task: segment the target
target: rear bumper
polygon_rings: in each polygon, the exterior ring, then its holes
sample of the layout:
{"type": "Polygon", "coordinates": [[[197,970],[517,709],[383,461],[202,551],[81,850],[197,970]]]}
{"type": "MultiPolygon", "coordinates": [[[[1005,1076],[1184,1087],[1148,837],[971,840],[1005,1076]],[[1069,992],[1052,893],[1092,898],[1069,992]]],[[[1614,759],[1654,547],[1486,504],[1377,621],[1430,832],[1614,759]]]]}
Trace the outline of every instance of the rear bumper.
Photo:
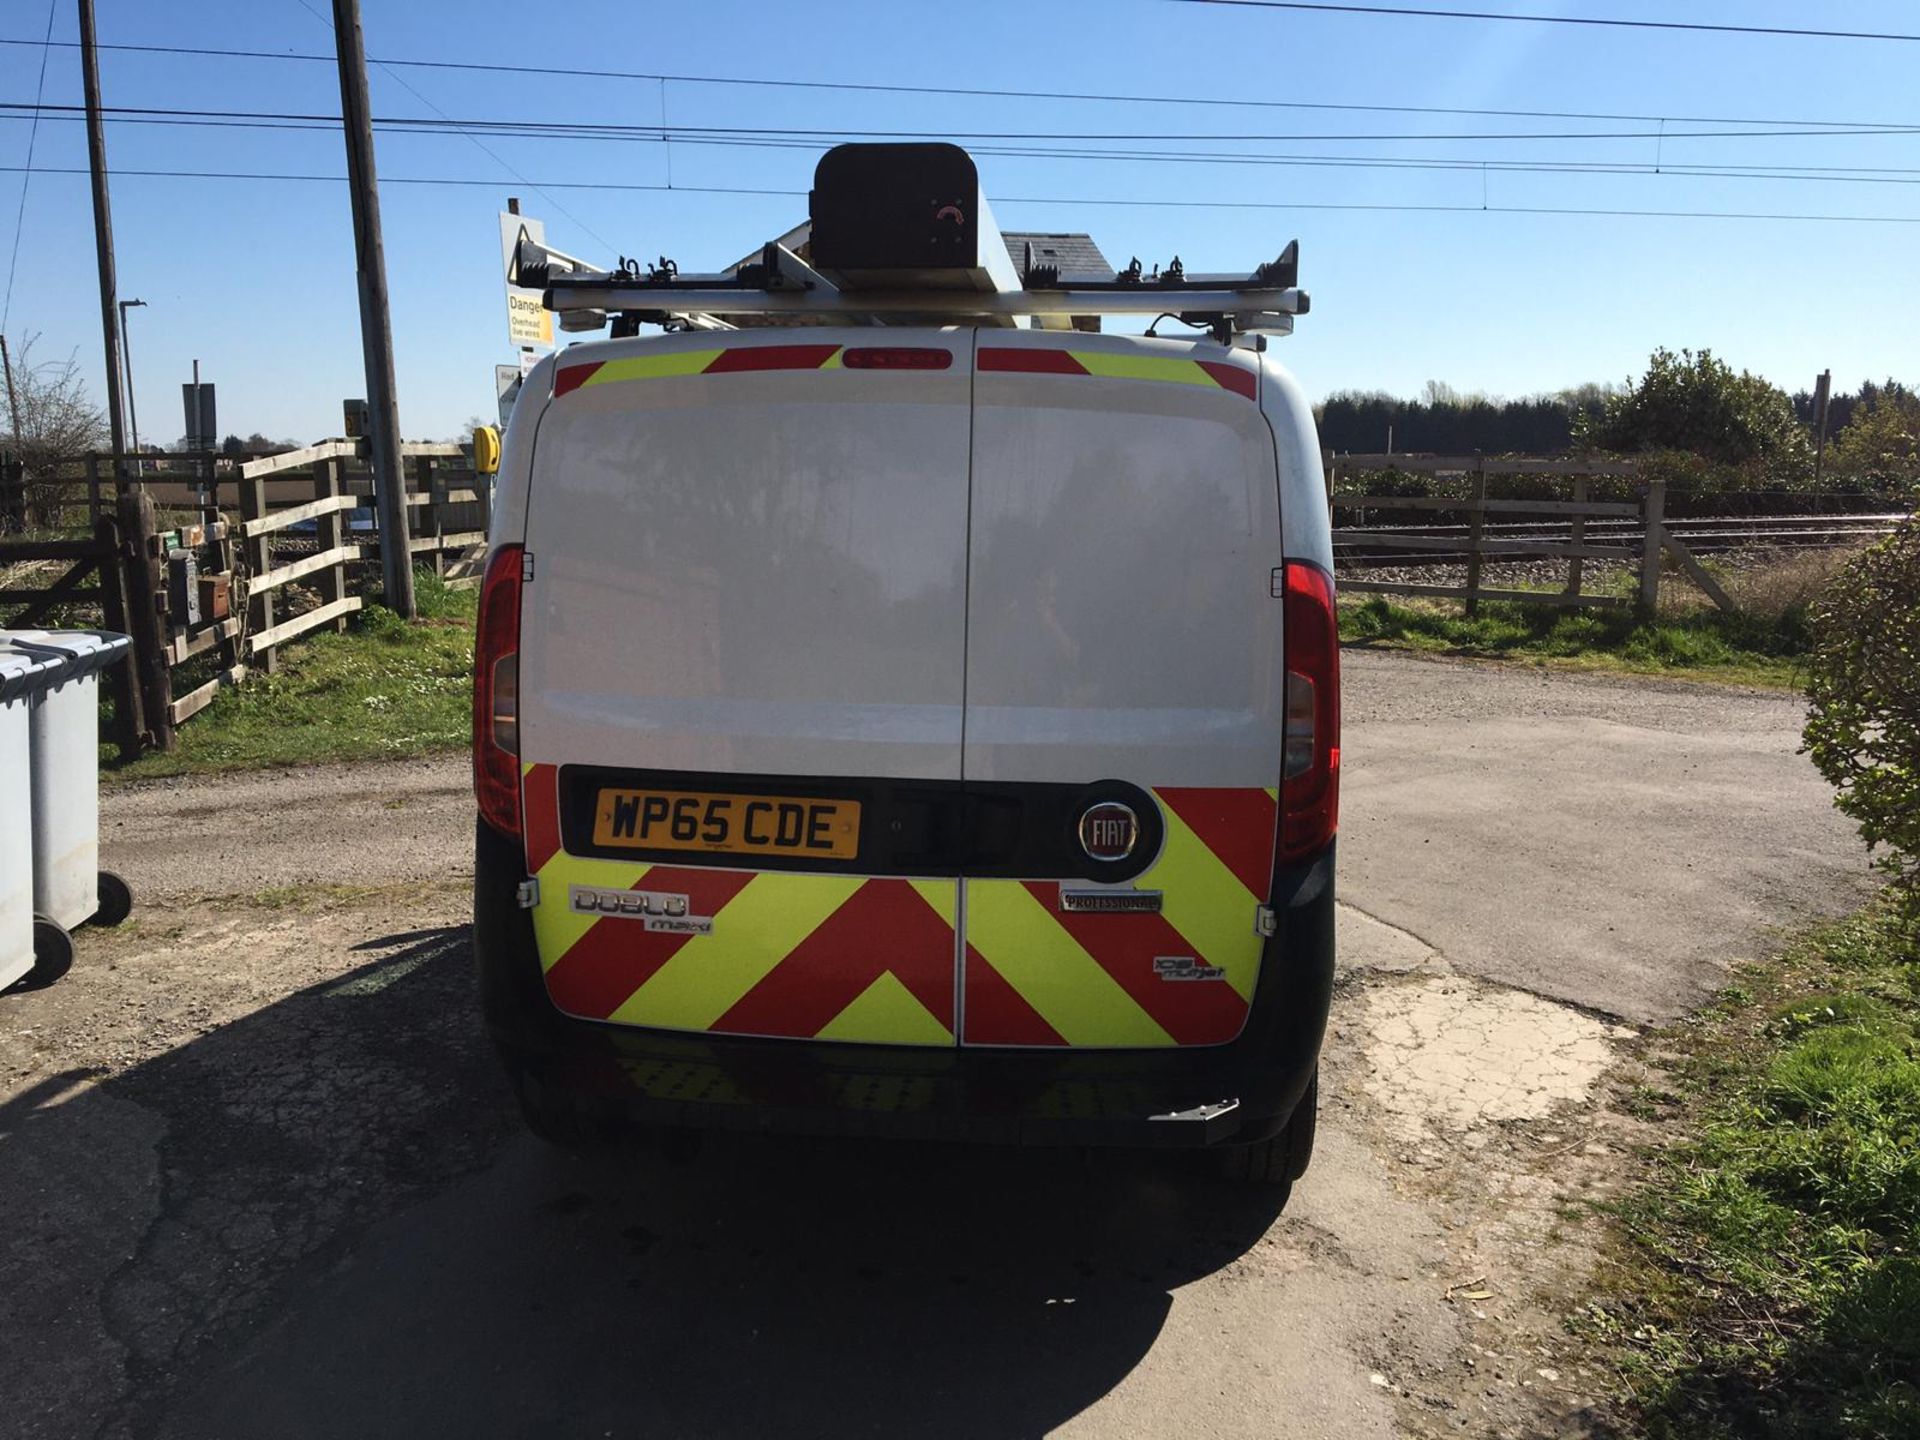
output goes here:
{"type": "Polygon", "coordinates": [[[1315,1070],[1328,1012],[1334,969],[1334,851],[1331,846],[1310,864],[1281,874],[1274,896],[1279,930],[1268,942],[1246,1028],[1232,1045],[1187,1050],[1087,1051],[902,1048],[696,1035],[615,1026],[565,1017],[547,1000],[529,914],[514,899],[525,870],[519,846],[481,822],[476,829],[474,940],[483,1016],[506,1064],[566,1091],[610,1122],[697,1128],[963,1140],[1011,1144],[1081,1144],[1196,1148],[1266,1139],[1285,1126],[1315,1070]]]}

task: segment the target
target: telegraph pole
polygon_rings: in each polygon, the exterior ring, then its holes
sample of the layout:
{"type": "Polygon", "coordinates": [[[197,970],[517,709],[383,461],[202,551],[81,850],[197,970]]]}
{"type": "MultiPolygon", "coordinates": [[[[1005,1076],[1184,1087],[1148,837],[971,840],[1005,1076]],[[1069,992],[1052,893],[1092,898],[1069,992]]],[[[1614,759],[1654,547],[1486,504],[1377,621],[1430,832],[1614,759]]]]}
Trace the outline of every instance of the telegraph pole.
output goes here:
{"type": "Polygon", "coordinates": [[[125,374],[128,438],[134,457],[132,462],[135,475],[141,475],[143,468],[140,452],[130,341],[126,315],[130,308],[146,308],[146,302],[140,299],[118,301],[120,337],[125,374]]]}
{"type": "Polygon", "coordinates": [[[400,429],[397,414],[391,329],[364,48],[358,0],[332,0],[354,232],[367,395],[370,446],[380,530],[385,604],[409,620],[416,614],[400,429]]]}
{"type": "Polygon", "coordinates": [[[1831,372],[1828,368],[1817,379],[1815,397],[1816,425],[1816,450],[1814,476],[1814,487],[1818,490],[1822,477],[1825,439],[1827,433],[1830,399],[1831,372]]]}
{"type": "Polygon", "coordinates": [[[105,154],[104,128],[101,112],[93,0],[78,0],[86,117],[106,363],[105,368],[115,484],[124,486],[126,470],[116,306],[116,280],[105,154]]]}

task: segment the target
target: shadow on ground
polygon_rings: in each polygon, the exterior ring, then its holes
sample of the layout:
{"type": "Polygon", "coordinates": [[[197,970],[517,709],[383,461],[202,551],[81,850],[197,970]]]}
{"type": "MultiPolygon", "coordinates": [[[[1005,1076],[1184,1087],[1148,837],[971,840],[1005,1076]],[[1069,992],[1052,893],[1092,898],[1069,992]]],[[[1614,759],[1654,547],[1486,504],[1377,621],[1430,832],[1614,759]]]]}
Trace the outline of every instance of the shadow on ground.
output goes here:
{"type": "MultiPolygon", "coordinates": [[[[74,1372],[27,1433],[218,1437],[874,1434],[1041,1435],[1115,1388],[1156,1341],[1177,1287],[1234,1261],[1266,1233],[1276,1207],[1207,1180],[1186,1160],[845,1143],[727,1140],[678,1165],[646,1152],[585,1162],[557,1155],[521,1134],[476,1024],[465,933],[450,929],[386,937],[380,958],[65,1099],[44,1085],[0,1107],[0,1141],[44,1182],[122,1148],[129,1171],[149,1155],[150,1185],[125,1172],[112,1182],[128,1192],[53,1217],[73,1261],[61,1282],[69,1312],[87,1316],[86,1232],[111,1225],[115,1206],[148,1216],[93,1279],[108,1339],[125,1348],[128,1401],[108,1416],[88,1415],[85,1376],[74,1372]],[[126,1138],[130,1116],[158,1117],[149,1146],[126,1138]]],[[[11,1363],[75,1372],[72,1323],[49,1330],[11,1363]]],[[[53,1291],[26,1299],[23,1329],[62,1303],[53,1291]]]]}

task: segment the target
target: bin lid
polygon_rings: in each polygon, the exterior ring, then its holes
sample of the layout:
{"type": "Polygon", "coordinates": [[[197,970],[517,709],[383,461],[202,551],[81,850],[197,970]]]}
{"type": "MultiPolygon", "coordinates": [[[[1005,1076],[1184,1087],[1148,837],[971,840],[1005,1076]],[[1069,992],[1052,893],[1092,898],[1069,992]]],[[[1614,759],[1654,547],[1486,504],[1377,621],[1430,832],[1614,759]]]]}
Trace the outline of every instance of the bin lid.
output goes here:
{"type": "Polygon", "coordinates": [[[75,629],[45,630],[0,630],[0,644],[22,653],[37,657],[57,667],[57,680],[77,678],[99,671],[119,658],[131,645],[126,635],[108,631],[75,629]]]}
{"type": "Polygon", "coordinates": [[[64,668],[63,662],[55,657],[19,651],[0,645],[0,704],[8,704],[58,683],[64,668]]]}

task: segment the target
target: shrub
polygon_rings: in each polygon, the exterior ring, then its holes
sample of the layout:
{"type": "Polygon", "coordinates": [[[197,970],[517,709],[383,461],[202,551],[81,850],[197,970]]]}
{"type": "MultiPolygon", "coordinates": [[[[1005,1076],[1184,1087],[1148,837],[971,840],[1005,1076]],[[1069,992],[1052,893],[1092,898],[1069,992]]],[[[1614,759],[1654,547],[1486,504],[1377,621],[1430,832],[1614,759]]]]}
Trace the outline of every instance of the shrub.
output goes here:
{"type": "Polygon", "coordinates": [[[1577,442],[1616,452],[1659,450],[1686,451],[1709,460],[1736,465],[1762,459],[1796,473],[1811,461],[1807,433],[1797,420],[1790,397],[1763,378],[1744,371],[1737,374],[1708,350],[1672,352],[1663,348],[1653,353],[1646,374],[1623,392],[1607,398],[1604,413],[1597,421],[1588,413],[1576,417],[1574,431],[1577,442]]]}
{"type": "Polygon", "coordinates": [[[1900,496],[1920,485],[1920,397],[1890,383],[1858,410],[1830,446],[1827,461],[1830,473],[1867,491],[1900,496]]]}
{"type": "Polygon", "coordinates": [[[1900,904],[1907,918],[1920,923],[1920,520],[1910,518],[1891,537],[1863,551],[1842,570],[1813,607],[1814,645],[1809,664],[1810,717],[1805,732],[1806,747],[1822,773],[1837,789],[1836,805],[1858,823],[1864,840],[1880,853],[1876,862],[1894,877],[1900,904]]]}

